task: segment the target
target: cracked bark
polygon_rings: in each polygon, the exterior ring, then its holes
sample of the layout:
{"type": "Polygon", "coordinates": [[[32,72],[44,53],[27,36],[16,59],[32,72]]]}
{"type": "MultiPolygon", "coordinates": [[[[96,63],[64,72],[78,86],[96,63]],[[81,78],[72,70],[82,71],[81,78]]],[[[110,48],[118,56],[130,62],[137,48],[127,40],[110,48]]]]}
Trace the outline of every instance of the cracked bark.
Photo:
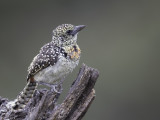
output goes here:
{"type": "MultiPolygon", "coordinates": [[[[95,93],[94,86],[96,82],[99,75],[99,73],[96,69],[89,67],[84,64],[83,64],[81,68],[77,77],[71,86],[69,91],[65,98],[61,104],[57,104],[57,101],[60,95],[60,93],[51,92],[50,90],[44,89],[36,90],[36,91],[33,97],[24,110],[20,112],[16,112],[16,113],[6,109],[6,105],[9,101],[8,99],[0,97],[0,120],[8,120],[6,119],[13,120],[81,120],[85,114],[95,98],[95,93]]],[[[59,85],[59,89],[61,89],[60,87],[59,85]]]]}

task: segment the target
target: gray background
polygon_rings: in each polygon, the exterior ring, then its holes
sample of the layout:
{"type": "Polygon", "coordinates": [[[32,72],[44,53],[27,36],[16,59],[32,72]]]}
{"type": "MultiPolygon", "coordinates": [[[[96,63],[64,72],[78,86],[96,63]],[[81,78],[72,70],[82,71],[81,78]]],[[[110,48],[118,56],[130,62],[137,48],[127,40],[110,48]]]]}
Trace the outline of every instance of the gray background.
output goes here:
{"type": "Polygon", "coordinates": [[[60,99],[63,99],[72,82],[75,78],[79,68],[83,62],[84,63],[98,69],[100,72],[100,76],[95,87],[96,91],[96,98],[83,120],[160,120],[160,39],[160,5],[158,0],[130,0],[126,1],[118,0],[78,0],[31,0],[0,0],[0,96],[6,97],[13,100],[21,90],[22,90],[26,83],[27,69],[32,59],[38,52],[41,46],[50,41],[52,30],[59,25],[63,23],[71,23],[75,25],[83,24],[87,25],[86,29],[81,32],[78,37],[78,43],[82,50],[82,54],[80,64],[74,72],[65,81],[63,94],[60,99]]]}

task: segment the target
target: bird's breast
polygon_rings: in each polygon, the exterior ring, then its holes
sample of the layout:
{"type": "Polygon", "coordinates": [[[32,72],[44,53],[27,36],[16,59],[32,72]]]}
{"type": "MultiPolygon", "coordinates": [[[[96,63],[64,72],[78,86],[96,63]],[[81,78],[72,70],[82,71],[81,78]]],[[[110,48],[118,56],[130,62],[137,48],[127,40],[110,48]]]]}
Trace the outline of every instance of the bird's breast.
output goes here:
{"type": "Polygon", "coordinates": [[[67,54],[69,58],[70,59],[74,61],[79,60],[81,52],[81,51],[78,45],[74,45],[72,46],[66,46],[64,49],[67,54]]]}
{"type": "Polygon", "coordinates": [[[50,66],[37,73],[34,77],[35,80],[38,81],[42,81],[48,83],[55,84],[61,79],[67,75],[71,72],[72,72],[74,68],[78,65],[79,61],[79,59],[75,61],[69,60],[64,57],[65,56],[59,56],[59,58],[56,64],[52,66],[50,66]]]}

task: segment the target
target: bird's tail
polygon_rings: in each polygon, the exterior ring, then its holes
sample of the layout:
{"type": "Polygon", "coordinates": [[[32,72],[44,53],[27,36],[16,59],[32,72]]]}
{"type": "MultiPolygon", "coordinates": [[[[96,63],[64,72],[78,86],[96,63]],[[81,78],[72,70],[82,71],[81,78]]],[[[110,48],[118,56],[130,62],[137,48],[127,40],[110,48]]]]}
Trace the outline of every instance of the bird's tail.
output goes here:
{"type": "Polygon", "coordinates": [[[36,88],[38,85],[38,83],[37,83],[33,81],[33,82],[29,80],[28,80],[27,84],[21,93],[20,93],[15,101],[15,103],[13,107],[14,110],[19,111],[24,109],[24,108],[27,104],[31,98],[32,98],[36,88]]]}

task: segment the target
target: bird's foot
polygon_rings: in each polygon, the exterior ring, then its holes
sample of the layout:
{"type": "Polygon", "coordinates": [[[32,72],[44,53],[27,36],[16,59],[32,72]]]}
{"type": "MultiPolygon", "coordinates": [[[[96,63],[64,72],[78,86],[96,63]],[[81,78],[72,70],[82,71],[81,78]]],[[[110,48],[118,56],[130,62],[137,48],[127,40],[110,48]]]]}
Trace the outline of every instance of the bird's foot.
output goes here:
{"type": "Polygon", "coordinates": [[[44,85],[48,87],[49,87],[52,92],[56,92],[56,93],[60,94],[62,90],[61,86],[58,85],[60,84],[51,84],[40,81],[39,83],[38,81],[39,84],[44,85]],[[60,91],[59,89],[60,86],[60,91]]]}

